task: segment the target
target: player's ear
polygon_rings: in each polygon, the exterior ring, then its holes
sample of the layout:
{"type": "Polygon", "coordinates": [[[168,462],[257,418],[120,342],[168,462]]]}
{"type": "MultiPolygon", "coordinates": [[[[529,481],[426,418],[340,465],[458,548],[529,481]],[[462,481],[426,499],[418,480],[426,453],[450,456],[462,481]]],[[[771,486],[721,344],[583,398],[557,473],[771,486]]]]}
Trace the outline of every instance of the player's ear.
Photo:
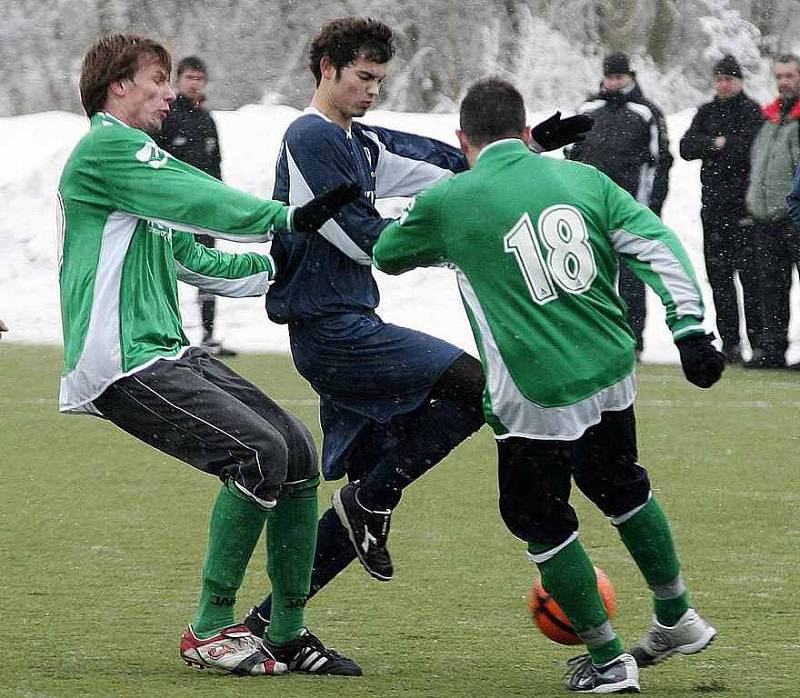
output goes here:
{"type": "Polygon", "coordinates": [[[329,56],[323,55],[320,61],[320,72],[323,78],[330,80],[335,79],[337,70],[336,66],[334,65],[329,56]]]}
{"type": "Polygon", "coordinates": [[[109,84],[109,88],[111,92],[117,97],[122,97],[125,93],[125,86],[123,80],[116,80],[109,84]]]}
{"type": "Polygon", "coordinates": [[[462,151],[465,155],[468,155],[469,142],[464,132],[459,129],[456,130],[456,135],[459,141],[460,147],[462,151]]]}
{"type": "Polygon", "coordinates": [[[533,140],[532,136],[531,127],[527,125],[523,130],[521,134],[522,139],[526,146],[530,147],[533,140]]]}

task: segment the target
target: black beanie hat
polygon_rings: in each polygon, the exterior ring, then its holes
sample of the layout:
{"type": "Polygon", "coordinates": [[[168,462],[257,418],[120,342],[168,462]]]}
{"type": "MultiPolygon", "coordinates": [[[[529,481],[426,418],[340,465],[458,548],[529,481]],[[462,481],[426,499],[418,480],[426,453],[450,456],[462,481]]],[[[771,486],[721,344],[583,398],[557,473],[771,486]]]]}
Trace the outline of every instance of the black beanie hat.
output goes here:
{"type": "Polygon", "coordinates": [[[633,75],[633,73],[630,69],[629,59],[625,53],[615,53],[605,57],[603,64],[603,75],[618,74],[626,74],[633,75]]]}
{"type": "Polygon", "coordinates": [[[725,75],[735,77],[741,79],[742,75],[741,67],[735,57],[729,54],[725,54],[713,67],[713,75],[725,75]]]}

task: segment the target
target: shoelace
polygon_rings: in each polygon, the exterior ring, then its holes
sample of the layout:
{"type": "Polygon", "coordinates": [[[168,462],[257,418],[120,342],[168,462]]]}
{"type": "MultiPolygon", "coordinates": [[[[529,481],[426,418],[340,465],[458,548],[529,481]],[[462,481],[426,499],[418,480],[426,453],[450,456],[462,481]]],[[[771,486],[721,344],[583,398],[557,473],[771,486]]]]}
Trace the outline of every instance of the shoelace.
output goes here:
{"type": "Polygon", "coordinates": [[[264,650],[262,643],[253,635],[241,636],[233,636],[223,635],[224,641],[235,647],[237,651],[244,651],[248,650],[252,653],[257,652],[263,652],[264,650]]]}
{"type": "Polygon", "coordinates": [[[663,650],[668,649],[675,644],[673,637],[669,634],[657,629],[655,629],[650,631],[649,643],[652,648],[658,650],[663,650]]]}
{"type": "Polygon", "coordinates": [[[342,658],[342,655],[332,648],[325,647],[321,641],[312,633],[309,632],[302,637],[307,641],[302,648],[305,655],[310,650],[315,650],[328,659],[338,659],[342,658]]]}
{"type": "Polygon", "coordinates": [[[382,519],[381,524],[381,530],[377,538],[380,545],[383,546],[385,543],[388,533],[390,521],[390,515],[375,515],[378,516],[382,519]]]}
{"type": "Polygon", "coordinates": [[[587,653],[573,657],[567,661],[567,668],[564,674],[565,678],[577,677],[590,672],[593,667],[591,661],[590,655],[587,653]]]}

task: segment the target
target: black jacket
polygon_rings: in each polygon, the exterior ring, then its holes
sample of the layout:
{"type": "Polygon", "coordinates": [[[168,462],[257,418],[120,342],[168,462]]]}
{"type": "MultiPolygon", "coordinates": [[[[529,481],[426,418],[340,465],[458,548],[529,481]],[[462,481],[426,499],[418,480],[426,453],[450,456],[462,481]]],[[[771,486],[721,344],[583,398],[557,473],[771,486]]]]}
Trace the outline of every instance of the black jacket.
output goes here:
{"type": "Polygon", "coordinates": [[[580,108],[580,112],[591,115],[595,122],[585,141],[565,150],[567,158],[595,166],[644,204],[659,215],[667,194],[669,173],[673,159],[670,153],[665,119],[660,109],[644,97],[638,85],[634,83],[632,89],[624,93],[603,91],[592,97],[580,108]]]}
{"type": "Polygon", "coordinates": [[[155,138],[158,145],[174,156],[221,180],[221,156],[216,126],[210,112],[201,106],[193,106],[186,97],[179,95],[171,106],[170,112],[162,127],[162,131],[155,138]]]}
{"type": "Polygon", "coordinates": [[[680,156],[687,160],[702,159],[701,176],[703,205],[708,208],[737,209],[744,211],[750,168],[750,151],[752,143],[764,120],[761,109],[756,102],[741,92],[736,96],[723,100],[717,97],[711,101],[700,106],[688,130],[680,142],[680,156]],[[712,143],[717,136],[725,136],[726,146],[719,151],[712,143]]]}

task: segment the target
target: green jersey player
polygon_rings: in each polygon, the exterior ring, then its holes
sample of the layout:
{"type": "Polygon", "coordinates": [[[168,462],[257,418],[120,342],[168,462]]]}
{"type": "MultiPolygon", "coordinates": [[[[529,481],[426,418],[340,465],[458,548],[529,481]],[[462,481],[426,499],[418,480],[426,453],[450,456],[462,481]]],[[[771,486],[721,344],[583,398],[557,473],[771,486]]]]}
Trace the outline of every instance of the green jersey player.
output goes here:
{"type": "Polygon", "coordinates": [[[719,378],[724,364],[702,327],[703,306],[693,270],[677,237],[651,212],[594,167],[537,156],[526,147],[530,137],[521,96],[512,85],[492,78],[475,83],[461,105],[459,140],[472,168],[418,196],[406,213],[383,231],[372,256],[377,267],[388,273],[400,273],[414,267],[450,263],[457,268],[459,286],[485,372],[484,412],[496,435],[499,458],[500,511],[509,530],[527,543],[529,556],[537,564],[546,590],[554,596],[590,652],[573,665],[567,687],[575,691],[607,693],[639,690],[638,666],[655,663],[674,652],[692,653],[703,649],[717,633],[691,608],[666,518],[652,493],[647,473],[637,462],[633,405],[635,393],[635,340],[615,287],[620,257],[660,295],[688,380],[707,388],[719,378]],[[592,565],[577,536],[578,520],[568,501],[572,480],[610,518],[653,592],[656,618],[650,631],[630,653],[624,651],[600,600],[592,565]]]}
{"type": "Polygon", "coordinates": [[[249,242],[268,240],[273,230],[313,231],[359,192],[346,184],[298,208],[246,195],[158,149],[150,134],[157,133],[175,97],[169,83],[171,58],[162,45],[138,35],[107,35],[91,46],[83,61],[80,83],[81,98],[92,125],[68,158],[59,184],[60,226],[59,273],[64,340],[64,362],[60,400],[61,411],[99,414],[137,438],[224,481],[212,511],[199,608],[181,640],[180,654],[189,663],[239,674],[266,675],[294,670],[318,673],[361,674],[357,664],[327,649],[304,627],[303,606],[308,593],[317,527],[317,456],[311,435],[302,423],[221,362],[189,344],[180,324],[177,278],[211,292],[234,296],[263,295],[275,271],[269,256],[252,253],[236,255],[208,249],[194,240],[193,232],[249,242]],[[272,624],[266,642],[234,622],[234,601],[254,548],[267,521],[267,552],[274,599],[272,624]]]}

